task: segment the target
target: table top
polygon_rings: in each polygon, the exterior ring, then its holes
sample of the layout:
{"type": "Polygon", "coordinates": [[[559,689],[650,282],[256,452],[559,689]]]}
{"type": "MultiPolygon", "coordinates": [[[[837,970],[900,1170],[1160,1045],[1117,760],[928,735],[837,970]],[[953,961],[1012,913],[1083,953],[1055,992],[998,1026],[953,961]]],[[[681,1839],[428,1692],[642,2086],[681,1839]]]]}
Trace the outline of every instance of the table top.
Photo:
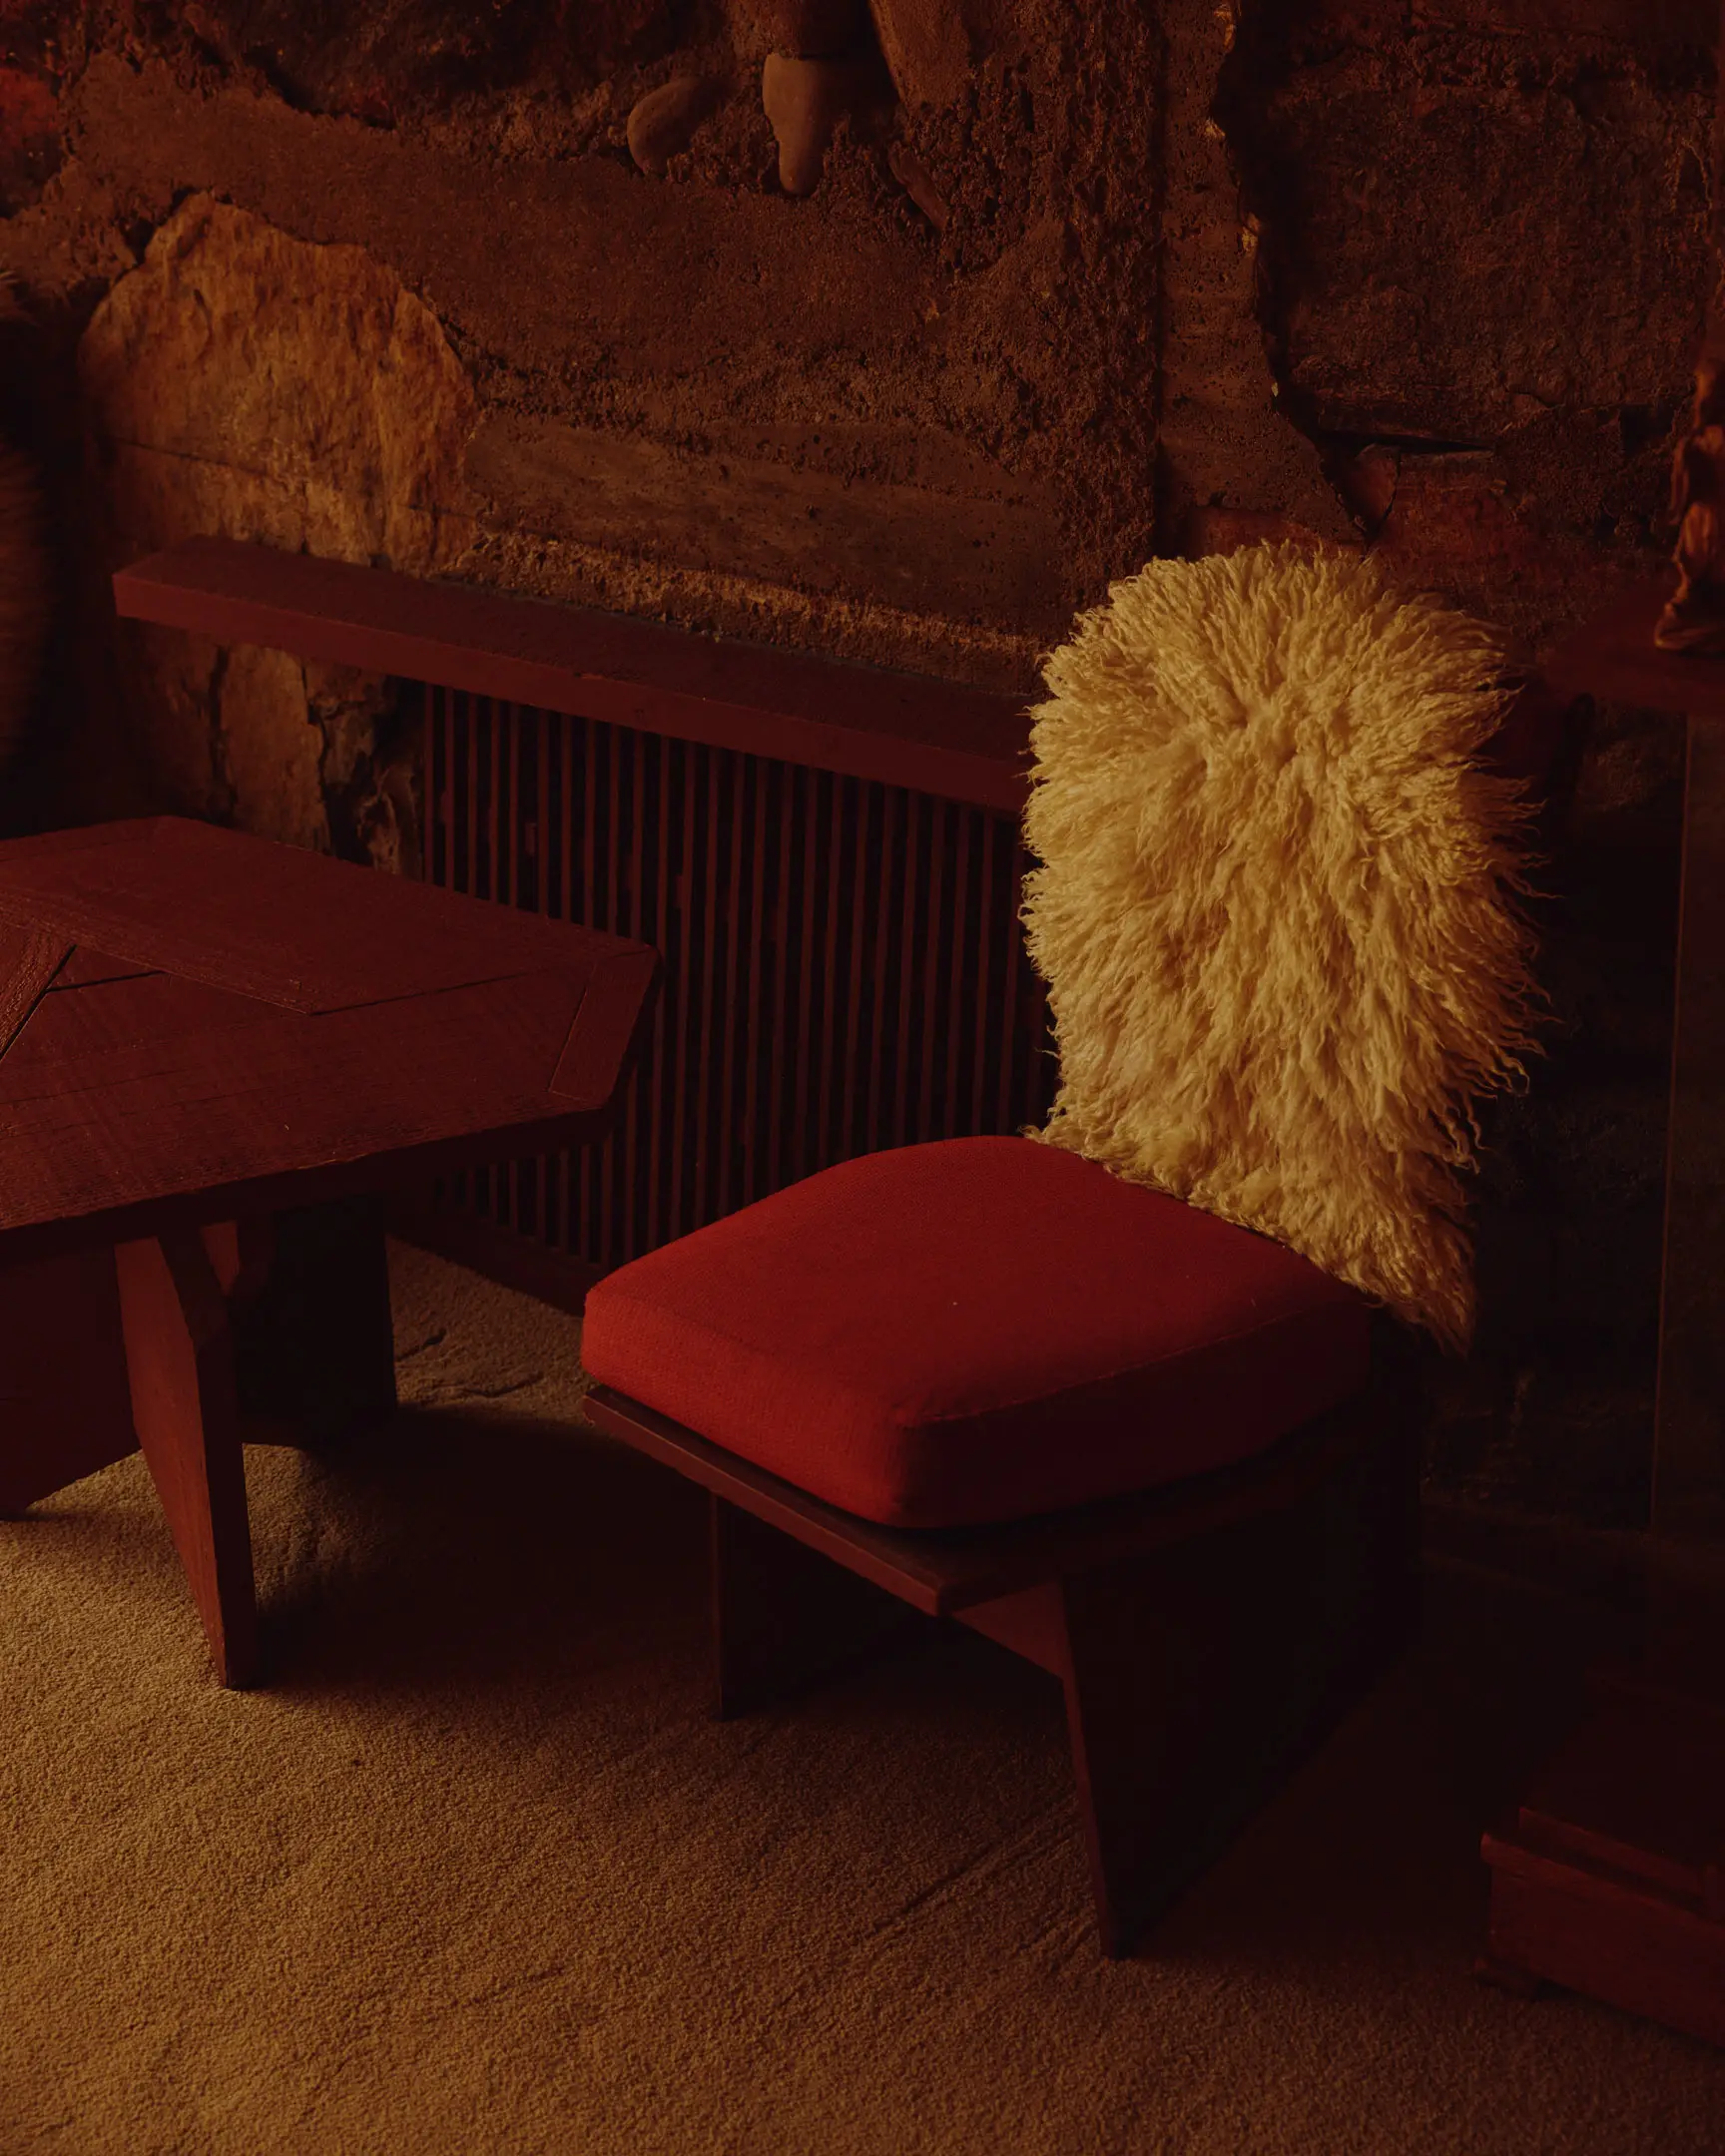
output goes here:
{"type": "Polygon", "coordinates": [[[163,816],[0,842],[0,1264],[73,1245],[321,1200],[601,1135],[628,1062],[658,961],[647,945],[477,901],[297,848],[163,816]]]}
{"type": "Polygon", "coordinates": [[[1685,713],[1700,720],[1725,720],[1725,658],[1660,651],[1652,640],[1657,619],[1676,584],[1673,571],[1626,590],[1618,600],[1584,624],[1553,651],[1540,670],[1547,687],[1562,697],[1593,696],[1644,707],[1685,713]]]}

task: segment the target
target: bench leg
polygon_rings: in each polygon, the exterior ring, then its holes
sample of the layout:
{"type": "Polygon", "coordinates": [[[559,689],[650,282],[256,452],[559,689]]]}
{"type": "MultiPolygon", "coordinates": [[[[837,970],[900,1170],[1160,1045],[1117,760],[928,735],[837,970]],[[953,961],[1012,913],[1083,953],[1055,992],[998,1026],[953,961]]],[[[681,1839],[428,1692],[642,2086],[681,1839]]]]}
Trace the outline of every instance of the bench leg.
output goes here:
{"type": "Polygon", "coordinates": [[[113,1253],[104,1247],[0,1270],[0,1517],[17,1516],[34,1502],[136,1451],[113,1253]]]}
{"type": "Polygon", "coordinates": [[[193,1230],[122,1245],[115,1251],[135,1428],[175,1539],[222,1683],[239,1688],[257,1681],[259,1662],[258,1627],[244,1471],[226,1297],[206,1240],[193,1230]]]}
{"type": "Polygon", "coordinates": [[[387,1419],[397,1405],[387,1264],[380,1201],[364,1198],[284,1211],[274,1219],[268,1272],[252,1294],[242,1294],[233,1307],[237,1383],[242,1408],[278,1432],[286,1422],[298,1425],[289,1441],[314,1449],[387,1419]]]}
{"type": "Polygon", "coordinates": [[[886,1639],[917,1624],[916,1613],[886,1591],[714,1494],[709,1497],[715,1715],[726,1720],[790,1698],[859,1663],[886,1639]]]}
{"type": "Polygon", "coordinates": [[[1283,1779],[1385,1670],[1410,1639],[1417,1619],[1417,1512],[1409,1503],[1409,1448],[1391,1440],[1354,1459],[1289,1509],[1058,1582],[1068,1724],[1103,1951],[1115,1957],[1216,1858],[1283,1779]]]}

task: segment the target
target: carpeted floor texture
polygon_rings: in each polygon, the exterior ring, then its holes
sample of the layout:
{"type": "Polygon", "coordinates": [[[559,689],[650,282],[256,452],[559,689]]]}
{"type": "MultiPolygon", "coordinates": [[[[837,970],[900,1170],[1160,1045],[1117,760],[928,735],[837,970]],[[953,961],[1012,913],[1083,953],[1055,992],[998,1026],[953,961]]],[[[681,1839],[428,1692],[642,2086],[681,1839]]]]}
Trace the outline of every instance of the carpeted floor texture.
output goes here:
{"type": "Polygon", "coordinates": [[[124,1462],[0,1529],[0,1791],[7,1886],[0,1908],[0,2156],[318,2156],[738,2151],[790,2156],[1150,2152],[1718,2156],[1725,2147],[1725,2055],[1569,1996],[1519,2002],[1472,1983],[1485,1892],[1476,1837],[1562,1721],[1593,1640],[1583,1609],[1453,1568],[1435,1572],[1428,1640],[1128,1964],[1103,1963],[1093,1942],[1056,1686],[976,1637],[949,1628],[787,1711],[720,1726],[705,1713],[701,1499],[670,1475],[575,1429],[577,1326],[417,1252],[394,1253],[404,1412],[339,1465],[271,1446],[248,1449],[256,1539],[277,1675],[268,1691],[218,1690],[143,1465],[124,1462]]]}

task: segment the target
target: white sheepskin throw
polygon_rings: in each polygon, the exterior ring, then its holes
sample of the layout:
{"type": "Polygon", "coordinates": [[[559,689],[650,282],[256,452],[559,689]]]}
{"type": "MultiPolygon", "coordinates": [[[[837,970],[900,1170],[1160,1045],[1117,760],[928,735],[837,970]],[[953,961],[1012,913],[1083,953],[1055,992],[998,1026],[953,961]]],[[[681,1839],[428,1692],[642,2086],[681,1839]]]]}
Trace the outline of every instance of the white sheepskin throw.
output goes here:
{"type": "Polygon", "coordinates": [[[1032,956],[1049,985],[1061,1064],[1061,1086],[1043,1139],[1283,1243],[1460,1350],[1471,1335],[1474,1287],[1460,1171],[1473,1164],[1475,1100],[1519,1075],[1536,1001],[1529,932],[1510,901],[1523,888],[1516,840],[1527,815],[1517,785],[1476,769],[1473,756],[1503,718],[1505,654],[1496,632],[1431,600],[1395,595],[1372,561],[1280,545],[1191,562],[1161,561],[1116,586],[1045,666],[1049,700],[1036,709],[1026,842],[1041,864],[1027,878],[1024,914],[1032,956]]]}

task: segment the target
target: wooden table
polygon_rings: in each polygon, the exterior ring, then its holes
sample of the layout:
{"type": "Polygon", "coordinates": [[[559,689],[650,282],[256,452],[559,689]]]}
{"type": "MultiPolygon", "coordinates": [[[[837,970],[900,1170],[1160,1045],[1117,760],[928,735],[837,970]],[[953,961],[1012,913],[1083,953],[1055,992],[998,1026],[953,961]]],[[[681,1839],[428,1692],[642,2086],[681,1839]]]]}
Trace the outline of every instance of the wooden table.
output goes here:
{"type": "Polygon", "coordinates": [[[246,1383],[279,1406],[328,1402],[335,1393],[375,1409],[394,1400],[380,1220],[365,1200],[389,1185],[603,1135],[633,1046],[657,962],[648,946],[456,896],[292,848],[166,816],[0,843],[0,1512],[10,1513],[141,1446],[165,1508],[224,1683],[253,1682],[259,1653],[238,1405],[246,1383]]]}
{"type": "Polygon", "coordinates": [[[1687,732],[1682,884],[1667,1162],[1646,1659],[1639,1666],[1602,1673],[1591,1713],[1527,1795],[1511,1828],[1484,1841],[1492,1876],[1489,1974],[1547,1978],[1725,2045],[1725,1598],[1716,1584],[1725,1570],[1725,661],[1658,652],[1651,640],[1671,578],[1638,589],[1571,639],[1544,669],[1551,690],[1684,713],[1687,732]]]}

